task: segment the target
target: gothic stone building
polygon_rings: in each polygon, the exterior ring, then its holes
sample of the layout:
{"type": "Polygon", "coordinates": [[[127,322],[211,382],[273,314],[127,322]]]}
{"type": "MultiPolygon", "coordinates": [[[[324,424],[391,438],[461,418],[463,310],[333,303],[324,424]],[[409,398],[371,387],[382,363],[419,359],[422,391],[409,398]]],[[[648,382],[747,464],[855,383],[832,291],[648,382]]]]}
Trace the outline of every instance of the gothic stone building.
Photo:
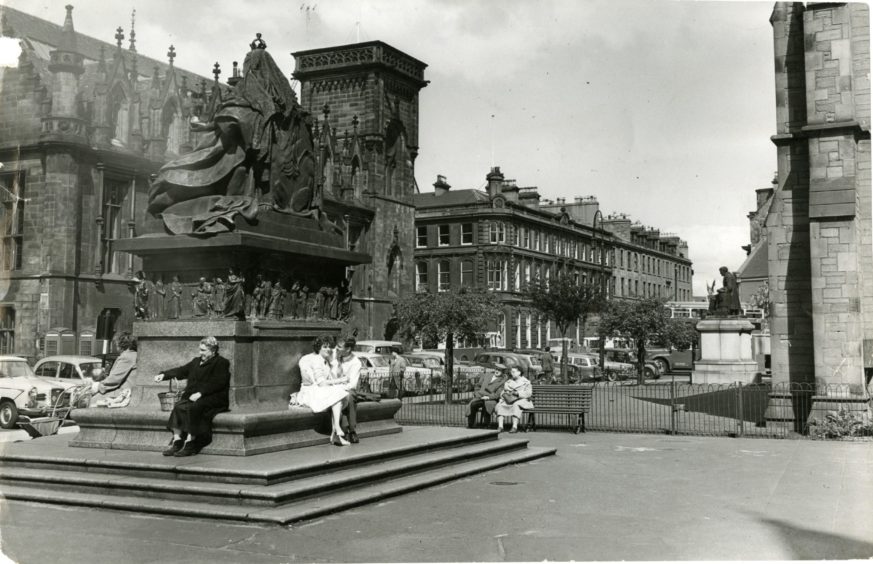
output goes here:
{"type": "MultiPolygon", "coordinates": [[[[595,280],[603,273],[607,295],[628,299],[649,296],[671,297],[674,290],[682,295],[691,294],[691,262],[687,258],[687,245],[676,237],[650,237],[656,232],[631,223],[627,218],[603,219],[597,227],[598,205],[594,198],[579,198],[572,205],[561,201],[557,206],[541,202],[537,187],[518,187],[515,181],[505,179],[499,167],[494,167],[486,176],[487,190],[452,190],[444,177],[438,177],[434,191],[415,195],[415,289],[419,292],[451,291],[461,287],[487,288],[495,293],[501,305],[497,323],[487,329],[488,345],[500,348],[543,348],[551,338],[560,337],[554,325],[541,320],[523,297],[523,286],[534,277],[547,279],[563,270],[573,272],[579,280],[595,280]]],[[[596,318],[587,328],[571,327],[568,336],[580,343],[585,335],[595,335],[596,318]]]]}
{"type": "Polygon", "coordinates": [[[763,213],[765,234],[759,244],[766,244],[771,311],[771,344],[773,381],[815,385],[810,414],[798,413],[791,394],[772,393],[767,412],[768,421],[804,422],[807,416],[820,419],[830,410],[842,408],[869,416],[870,397],[865,384],[865,373],[873,369],[873,243],[871,221],[870,98],[870,38],[868,6],[862,3],[776,3],[771,18],[774,33],[777,118],[776,133],[772,138],[778,155],[778,172],[772,196],[763,213]]]}
{"type": "MultiPolygon", "coordinates": [[[[133,275],[141,268],[137,258],[113,249],[120,238],[136,236],[144,221],[149,178],[165,162],[191,150],[199,141],[187,124],[193,117],[206,122],[229,88],[219,82],[220,68],[208,80],[174,66],[175,50],[171,45],[165,63],[138,54],[133,26],[127,39],[119,27],[112,45],[75,32],[70,6],[62,27],[0,5],[0,40],[14,39],[22,48],[17,67],[0,68],[0,222],[3,226],[0,272],[0,353],[17,353],[31,358],[54,353],[93,353],[100,318],[118,330],[131,327],[133,319],[133,275]]],[[[407,273],[411,272],[413,165],[417,147],[417,94],[422,85],[425,65],[378,41],[365,44],[297,53],[297,77],[302,84],[304,106],[326,115],[313,129],[319,143],[325,210],[349,225],[349,247],[373,255],[374,264],[358,268],[352,277],[356,299],[349,324],[362,336],[379,336],[391,314],[390,301],[411,288],[407,273]]],[[[197,281],[183,279],[188,294],[197,281]]],[[[235,63],[230,85],[240,77],[235,63]]]]}

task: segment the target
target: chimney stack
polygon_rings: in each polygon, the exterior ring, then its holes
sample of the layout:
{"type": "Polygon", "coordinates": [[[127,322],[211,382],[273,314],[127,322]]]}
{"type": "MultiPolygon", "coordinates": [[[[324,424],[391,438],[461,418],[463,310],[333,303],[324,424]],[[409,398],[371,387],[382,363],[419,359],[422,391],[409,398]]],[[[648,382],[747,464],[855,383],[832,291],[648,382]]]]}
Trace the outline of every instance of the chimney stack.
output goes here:
{"type": "Polygon", "coordinates": [[[437,181],[433,184],[435,197],[439,197],[444,195],[448,192],[451,187],[446,181],[446,177],[442,175],[437,175],[437,181]]]}
{"type": "Polygon", "coordinates": [[[489,197],[493,198],[498,195],[501,194],[504,177],[500,170],[499,166],[495,167],[492,167],[490,172],[485,176],[489,187],[487,188],[489,197]]]}

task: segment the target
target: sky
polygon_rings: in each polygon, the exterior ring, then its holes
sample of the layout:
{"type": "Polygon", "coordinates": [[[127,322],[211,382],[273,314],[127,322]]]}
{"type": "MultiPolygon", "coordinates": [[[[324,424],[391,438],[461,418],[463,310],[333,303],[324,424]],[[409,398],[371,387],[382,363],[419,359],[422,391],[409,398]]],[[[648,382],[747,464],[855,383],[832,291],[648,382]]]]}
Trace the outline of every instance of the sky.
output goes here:
{"type": "Polygon", "coordinates": [[[261,32],[276,62],[289,76],[295,66],[290,52],[379,39],[428,64],[424,77],[431,83],[420,92],[419,152],[415,177],[422,191],[430,191],[438,173],[445,176],[454,189],[483,188],[489,167],[496,166],[521,186],[537,186],[543,199],[595,195],[604,214],[623,211],[636,221],[685,238],[694,267],[694,294],[706,295],[705,283],[719,278],[718,266],[737,270],[746,256],[741,246],[749,243],[748,212],[755,208],[755,189],[768,186],[776,170],[776,151],[769,139],[776,129],[771,2],[632,0],[219,0],[199,2],[172,0],[0,0],[12,7],[61,24],[67,3],[73,3],[75,30],[111,43],[119,25],[129,37],[131,11],[136,10],[136,46],[140,54],[164,60],[170,43],[176,48],[176,66],[208,77],[216,61],[227,78],[233,60],[242,61],[256,32],[261,32]]]}

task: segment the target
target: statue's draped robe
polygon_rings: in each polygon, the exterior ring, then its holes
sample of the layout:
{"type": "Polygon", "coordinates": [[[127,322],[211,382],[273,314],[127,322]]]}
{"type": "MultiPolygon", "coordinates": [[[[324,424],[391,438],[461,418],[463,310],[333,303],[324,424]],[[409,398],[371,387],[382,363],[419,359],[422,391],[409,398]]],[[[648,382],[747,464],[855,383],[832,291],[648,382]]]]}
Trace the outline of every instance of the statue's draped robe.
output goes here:
{"type": "Polygon", "coordinates": [[[211,233],[233,229],[233,218],[237,213],[251,221],[257,216],[259,204],[281,212],[305,215],[312,210],[315,187],[314,173],[315,167],[311,130],[290,86],[268,53],[262,49],[255,49],[246,56],[243,76],[230,97],[219,105],[210,123],[202,127],[208,132],[195,150],[163,166],[149,190],[148,212],[161,215],[168,229],[174,233],[211,233]]]}

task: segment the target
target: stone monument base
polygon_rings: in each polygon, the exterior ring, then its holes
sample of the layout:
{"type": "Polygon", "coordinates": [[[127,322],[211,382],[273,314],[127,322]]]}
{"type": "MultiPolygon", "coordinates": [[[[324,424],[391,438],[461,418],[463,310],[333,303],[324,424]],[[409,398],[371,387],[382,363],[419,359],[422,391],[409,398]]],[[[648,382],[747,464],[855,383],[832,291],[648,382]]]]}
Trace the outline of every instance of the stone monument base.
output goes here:
{"type": "Polygon", "coordinates": [[[696,325],[701,335],[701,359],[696,361],[692,377],[693,383],[710,384],[731,384],[739,382],[752,384],[759,367],[752,354],[752,333],[754,326],[748,319],[733,317],[719,318],[706,318],[696,325]]]}
{"type": "Polygon", "coordinates": [[[837,397],[817,394],[812,396],[812,403],[810,412],[806,423],[812,423],[814,419],[819,422],[824,421],[827,415],[831,412],[838,412],[844,409],[851,414],[857,416],[866,423],[869,423],[873,417],[873,413],[871,413],[871,397],[862,395],[854,396],[845,395],[835,396],[837,397]]]}
{"type": "MultiPolygon", "coordinates": [[[[259,412],[251,409],[218,414],[213,421],[213,438],[211,444],[202,450],[204,454],[246,456],[328,443],[330,433],[330,416],[328,412],[314,413],[305,408],[296,407],[282,411],[259,412]]],[[[154,410],[92,408],[75,410],[73,416],[81,431],[68,445],[75,447],[145,451],[160,451],[166,448],[171,437],[167,427],[169,413],[154,410]]],[[[400,400],[389,399],[378,402],[364,402],[357,405],[357,434],[362,438],[401,432],[403,428],[394,421],[394,416],[401,406],[400,400]]]]}
{"type": "Polygon", "coordinates": [[[744,384],[752,384],[758,371],[758,363],[755,361],[738,361],[734,360],[714,361],[695,361],[695,367],[691,377],[694,384],[733,384],[740,381],[744,384]]]}

